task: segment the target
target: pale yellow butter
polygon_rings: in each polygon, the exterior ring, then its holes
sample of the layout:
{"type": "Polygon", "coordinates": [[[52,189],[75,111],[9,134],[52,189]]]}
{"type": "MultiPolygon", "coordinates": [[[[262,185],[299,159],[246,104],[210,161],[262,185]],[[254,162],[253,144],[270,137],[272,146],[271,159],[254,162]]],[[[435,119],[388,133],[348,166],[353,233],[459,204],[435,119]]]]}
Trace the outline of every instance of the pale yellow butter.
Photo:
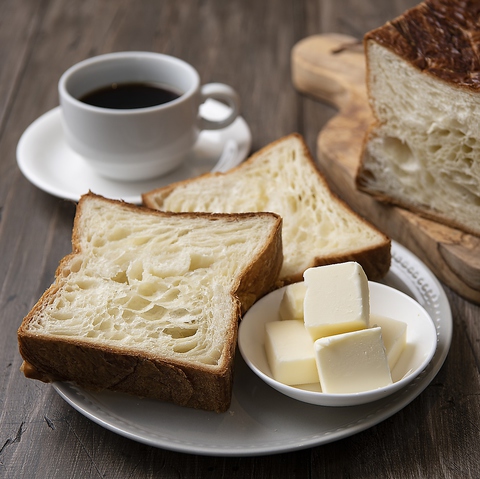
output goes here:
{"type": "Polygon", "coordinates": [[[361,266],[355,262],[342,263],[306,269],[304,273],[306,288],[304,303],[304,318],[305,326],[314,341],[322,337],[363,329],[369,327],[369,295],[368,280],[361,266]]]}
{"type": "Polygon", "coordinates": [[[266,323],[265,328],[265,349],[269,365],[274,379],[287,385],[297,385],[318,382],[319,380],[315,357],[313,341],[301,321],[295,320],[283,320],[266,323]]]}
{"type": "Polygon", "coordinates": [[[306,290],[306,286],[304,282],[289,284],[285,289],[279,308],[279,315],[282,320],[290,320],[294,319],[299,320],[303,320],[304,314],[304,299],[306,290]]]}
{"type": "Polygon", "coordinates": [[[371,316],[370,321],[370,325],[376,325],[382,328],[382,336],[386,351],[390,370],[392,370],[396,364],[406,345],[407,329],[407,324],[403,322],[385,317],[375,316],[371,316]]]}
{"type": "Polygon", "coordinates": [[[380,326],[318,339],[314,344],[317,364],[321,387],[323,392],[333,394],[354,393],[377,389],[392,384],[392,380],[381,333],[380,326]]]}

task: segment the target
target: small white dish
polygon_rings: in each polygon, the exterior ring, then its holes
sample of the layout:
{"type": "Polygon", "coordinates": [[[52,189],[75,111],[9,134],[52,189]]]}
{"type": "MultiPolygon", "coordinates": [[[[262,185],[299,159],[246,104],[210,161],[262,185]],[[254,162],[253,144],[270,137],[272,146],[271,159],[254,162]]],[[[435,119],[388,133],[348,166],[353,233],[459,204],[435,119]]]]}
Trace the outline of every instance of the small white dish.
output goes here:
{"type": "Polygon", "coordinates": [[[369,281],[371,315],[383,316],[402,321],[407,324],[407,344],[392,372],[393,385],[373,390],[349,394],[329,394],[321,392],[320,384],[303,385],[295,387],[282,384],[274,379],[269,367],[264,347],[265,323],[279,319],[278,314],[279,305],[285,288],[274,291],[260,300],[246,313],[239,327],[238,343],[240,351],[245,361],[254,372],[269,385],[278,391],[290,397],[310,404],[336,407],[361,405],[381,399],[394,393],[405,387],[425,369],[433,357],[437,346],[437,332],[432,319],[426,310],[417,302],[405,294],[389,286],[369,281]]]}
{"type": "MultiPolygon", "coordinates": [[[[251,146],[251,132],[244,119],[240,116],[229,126],[220,130],[201,132],[198,140],[186,162],[171,173],[153,179],[131,182],[116,181],[101,177],[87,164],[83,158],[72,150],[65,141],[61,122],[61,108],[56,107],[35,120],[24,132],[17,146],[17,163],[24,176],[37,187],[55,196],[76,201],[84,194],[90,191],[112,199],[118,199],[137,204],[141,203],[141,194],[160,187],[211,171],[224,153],[229,153],[229,162],[224,163],[221,171],[225,171],[241,163],[249,154],[251,146]]],[[[202,115],[211,119],[217,119],[228,116],[230,108],[220,102],[210,99],[201,106],[202,115]]]]}

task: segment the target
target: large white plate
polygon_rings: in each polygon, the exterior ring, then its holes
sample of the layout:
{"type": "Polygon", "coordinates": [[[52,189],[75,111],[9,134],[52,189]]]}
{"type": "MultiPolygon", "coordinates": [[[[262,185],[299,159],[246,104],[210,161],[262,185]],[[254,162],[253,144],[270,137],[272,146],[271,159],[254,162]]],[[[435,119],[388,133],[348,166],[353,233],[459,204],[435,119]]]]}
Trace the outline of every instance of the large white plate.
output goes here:
{"type": "MultiPolygon", "coordinates": [[[[188,159],[183,165],[166,175],[153,179],[131,182],[117,181],[101,177],[86,163],[84,159],[70,148],[66,142],[63,133],[60,107],[56,107],[35,120],[25,131],[21,137],[17,146],[17,163],[24,176],[37,187],[55,196],[76,201],[84,194],[90,191],[112,199],[118,199],[137,204],[141,203],[141,194],[166,185],[205,173],[214,168],[222,153],[230,153],[229,160],[220,171],[225,171],[237,165],[248,156],[251,146],[251,132],[244,119],[240,116],[229,126],[220,130],[202,131],[188,159]],[[231,151],[224,151],[227,145],[231,151]]],[[[208,118],[218,119],[226,116],[230,110],[228,106],[210,98],[202,106],[202,115],[208,118]]]]}
{"type": "Polygon", "coordinates": [[[292,451],[320,445],[347,437],[371,427],[396,413],[416,398],[431,382],[441,367],[449,350],[452,333],[452,320],[450,306],[441,285],[426,266],[413,254],[397,243],[392,243],[392,266],[384,282],[412,296],[428,311],[434,322],[437,332],[437,350],[430,364],[409,386],[384,399],[359,406],[337,408],[311,405],[294,400],[278,392],[266,384],[250,370],[237,353],[232,405],[227,413],[219,414],[185,408],[157,401],[141,399],[118,393],[90,393],[69,383],[55,383],[54,388],[71,405],[86,417],[108,429],[131,439],[150,445],[176,451],[215,456],[250,456],[292,451]]]}

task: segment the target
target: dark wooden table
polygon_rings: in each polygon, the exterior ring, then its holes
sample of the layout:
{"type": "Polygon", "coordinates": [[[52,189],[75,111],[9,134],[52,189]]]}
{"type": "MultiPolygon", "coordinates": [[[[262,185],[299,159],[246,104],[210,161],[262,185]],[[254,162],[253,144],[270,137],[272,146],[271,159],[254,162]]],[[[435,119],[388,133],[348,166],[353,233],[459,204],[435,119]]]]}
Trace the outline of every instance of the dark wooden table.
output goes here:
{"type": "Polygon", "coordinates": [[[146,50],[168,53],[182,58],[196,66],[204,82],[221,81],[234,86],[242,97],[242,114],[252,129],[254,150],[294,130],[303,134],[314,153],[317,135],[335,110],[297,93],[291,85],[290,52],[296,42],[309,35],[327,32],[347,33],[357,38],[414,5],[413,0],[319,0],[147,1],[121,0],[69,2],[58,0],[0,0],[0,426],[0,478],[105,478],[190,477],[261,478],[326,477],[455,478],[480,477],[480,309],[446,289],[452,310],[454,325],[452,345],[445,364],[429,387],[407,407],[375,427],[337,442],[295,452],[256,457],[217,457],[180,453],[148,446],[122,437],[88,420],[59,397],[51,386],[25,379],[19,370],[21,359],[17,351],[16,331],[22,319],[51,282],[59,260],[70,251],[70,237],[75,204],[42,192],[25,179],[16,164],[16,145],[23,131],[33,120],[58,105],[57,82],[62,72],[76,62],[96,54],[125,50],[146,50]]]}

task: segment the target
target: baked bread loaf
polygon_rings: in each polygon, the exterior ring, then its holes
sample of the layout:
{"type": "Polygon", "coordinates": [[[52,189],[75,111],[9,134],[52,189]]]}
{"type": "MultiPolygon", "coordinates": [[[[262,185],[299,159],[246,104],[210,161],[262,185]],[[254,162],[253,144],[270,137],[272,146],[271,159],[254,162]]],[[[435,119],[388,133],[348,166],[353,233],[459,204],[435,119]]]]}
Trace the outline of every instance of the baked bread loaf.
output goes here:
{"type": "Polygon", "coordinates": [[[167,186],[144,194],[142,202],[149,207],[167,211],[248,212],[271,211],[283,217],[283,243],[284,261],[280,277],[282,283],[287,284],[303,280],[303,273],[308,267],[353,260],[359,262],[371,280],[375,280],[386,274],[390,265],[390,239],[355,213],[332,193],[316,166],[302,137],[296,133],[276,141],[259,151],[238,167],[226,173],[208,173],[202,176],[167,186]]]}
{"type": "Polygon", "coordinates": [[[81,198],[77,208],[72,237],[73,251],[60,262],[55,281],[24,319],[18,331],[19,348],[24,361],[22,368],[25,376],[44,381],[73,381],[85,389],[121,391],[139,396],[171,401],[180,405],[220,412],[227,410],[231,399],[233,364],[239,318],[257,299],[275,287],[282,261],[281,217],[270,213],[229,215],[163,213],[89,194],[81,198]]]}
{"type": "Polygon", "coordinates": [[[480,232],[480,1],[428,0],[389,23],[366,34],[364,41],[366,55],[368,96],[375,120],[365,140],[361,161],[356,178],[358,189],[386,202],[394,203],[434,220],[476,235],[480,232]]]}

